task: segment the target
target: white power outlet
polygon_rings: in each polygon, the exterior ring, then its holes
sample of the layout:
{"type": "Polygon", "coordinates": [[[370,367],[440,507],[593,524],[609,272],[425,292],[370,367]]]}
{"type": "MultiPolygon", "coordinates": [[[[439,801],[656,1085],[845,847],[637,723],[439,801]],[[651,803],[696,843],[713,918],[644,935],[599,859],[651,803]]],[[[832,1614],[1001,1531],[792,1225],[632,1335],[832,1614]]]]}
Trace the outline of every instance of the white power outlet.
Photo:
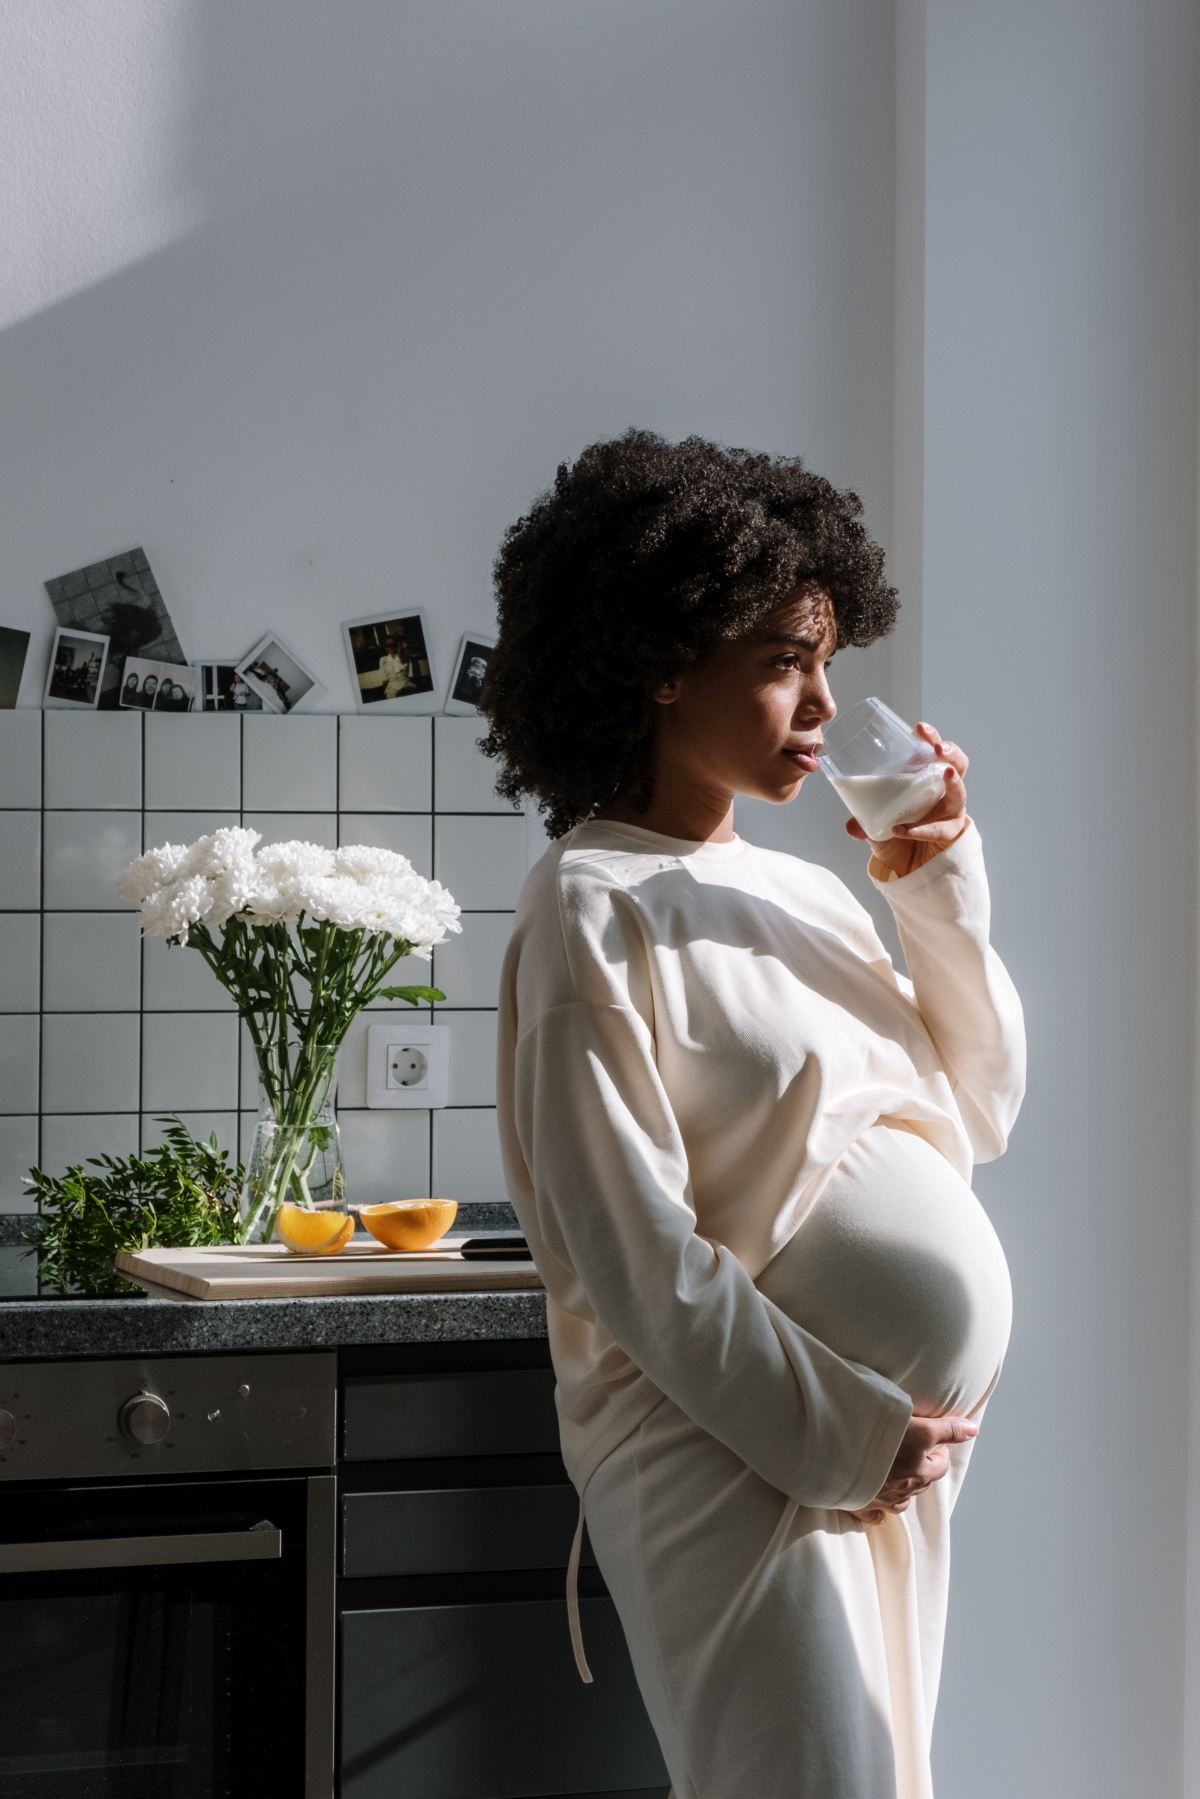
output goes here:
{"type": "Polygon", "coordinates": [[[429,1061],[424,1049],[408,1044],[388,1046],[387,1086],[391,1090],[400,1089],[427,1090],[429,1081],[429,1061]]]}
{"type": "Polygon", "coordinates": [[[396,1015],[381,1023],[368,1026],[366,1101],[368,1108],[390,1108],[437,1109],[447,1104],[450,1029],[447,1025],[423,1023],[396,1015]]]}

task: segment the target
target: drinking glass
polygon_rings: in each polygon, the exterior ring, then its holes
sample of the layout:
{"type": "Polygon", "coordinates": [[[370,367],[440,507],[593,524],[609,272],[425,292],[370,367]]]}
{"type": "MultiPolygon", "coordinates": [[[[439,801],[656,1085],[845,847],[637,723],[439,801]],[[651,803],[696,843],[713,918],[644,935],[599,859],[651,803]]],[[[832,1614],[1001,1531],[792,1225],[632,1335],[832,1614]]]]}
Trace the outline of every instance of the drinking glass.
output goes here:
{"type": "Polygon", "coordinates": [[[825,729],[823,747],[817,757],[818,764],[847,807],[871,839],[881,841],[893,835],[894,826],[918,819],[936,803],[944,786],[945,763],[939,760],[933,747],[915,734],[915,730],[880,700],[872,696],[849,707],[825,729]]]}

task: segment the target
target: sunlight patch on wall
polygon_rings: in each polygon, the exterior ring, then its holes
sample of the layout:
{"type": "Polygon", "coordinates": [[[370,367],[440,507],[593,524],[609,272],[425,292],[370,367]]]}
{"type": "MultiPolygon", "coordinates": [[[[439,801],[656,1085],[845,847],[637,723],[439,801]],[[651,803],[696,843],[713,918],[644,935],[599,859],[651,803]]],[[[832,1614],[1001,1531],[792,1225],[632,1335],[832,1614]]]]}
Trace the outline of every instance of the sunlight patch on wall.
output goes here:
{"type": "Polygon", "coordinates": [[[0,258],[6,273],[0,291],[0,325],[8,326],[92,285],[186,235],[198,223],[199,205],[182,178],[179,148],[190,99],[191,0],[39,0],[35,6],[9,5],[0,9],[0,64],[5,70],[5,103],[0,112],[0,164],[5,170],[6,203],[0,215],[0,258]]]}

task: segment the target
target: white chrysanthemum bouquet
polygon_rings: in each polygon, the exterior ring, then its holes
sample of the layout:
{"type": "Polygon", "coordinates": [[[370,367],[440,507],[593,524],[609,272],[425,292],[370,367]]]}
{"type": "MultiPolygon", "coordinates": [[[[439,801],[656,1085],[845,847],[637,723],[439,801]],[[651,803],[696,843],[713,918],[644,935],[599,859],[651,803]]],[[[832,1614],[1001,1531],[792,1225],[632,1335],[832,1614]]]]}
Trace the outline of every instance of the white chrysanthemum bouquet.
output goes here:
{"type": "Polygon", "coordinates": [[[445,997],[431,986],[385,986],[389,971],[406,956],[429,957],[432,946],[460,929],[458,905],[441,885],[418,875],[404,856],[360,845],[333,851],[299,841],[256,848],[261,834],[237,827],[223,829],[188,846],[164,845],[137,858],[119,879],[120,896],[138,903],[145,933],[196,949],[234,998],[254,1045],[260,1075],[260,1118],[249,1166],[245,1201],[246,1235],[269,1240],[280,1204],[337,1205],[345,1196],[332,1102],[336,1054],[357,1012],[377,998],[425,1003],[445,997]]]}

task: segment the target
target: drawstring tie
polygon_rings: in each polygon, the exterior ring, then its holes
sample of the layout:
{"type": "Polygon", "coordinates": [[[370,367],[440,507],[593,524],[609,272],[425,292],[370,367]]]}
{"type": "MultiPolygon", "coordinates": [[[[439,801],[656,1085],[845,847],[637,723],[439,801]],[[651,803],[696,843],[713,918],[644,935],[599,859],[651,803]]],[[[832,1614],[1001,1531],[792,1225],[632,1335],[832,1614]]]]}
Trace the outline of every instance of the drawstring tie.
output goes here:
{"type": "Polygon", "coordinates": [[[566,1583],[566,1596],[571,1643],[579,1676],[585,1684],[593,1684],[593,1677],[587,1662],[582,1637],[578,1592],[578,1577],[585,1520],[585,1504],[581,1494],[578,1519],[568,1563],[566,1583]]]}

